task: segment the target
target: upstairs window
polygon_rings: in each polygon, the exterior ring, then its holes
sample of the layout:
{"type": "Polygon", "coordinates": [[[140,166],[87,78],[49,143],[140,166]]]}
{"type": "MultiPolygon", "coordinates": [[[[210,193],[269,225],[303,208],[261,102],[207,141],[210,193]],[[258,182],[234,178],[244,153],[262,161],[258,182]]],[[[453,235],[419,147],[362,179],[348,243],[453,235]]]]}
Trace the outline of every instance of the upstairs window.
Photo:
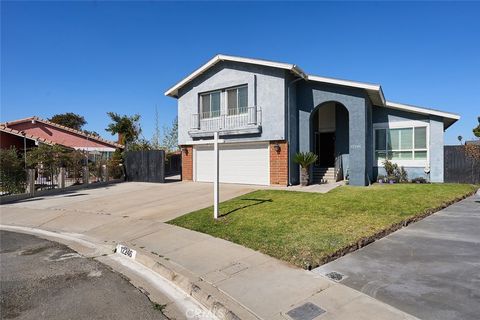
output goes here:
{"type": "Polygon", "coordinates": [[[380,162],[386,159],[391,160],[427,160],[427,127],[408,127],[406,128],[395,128],[375,129],[375,159],[380,162]]]}
{"type": "Polygon", "coordinates": [[[248,93],[247,86],[238,87],[226,90],[227,94],[227,114],[230,115],[246,114],[248,110],[248,93]]]}
{"type": "Polygon", "coordinates": [[[221,92],[220,91],[216,91],[216,92],[207,93],[200,96],[201,111],[201,118],[203,119],[208,118],[219,117],[220,115],[220,96],[221,92]]]}

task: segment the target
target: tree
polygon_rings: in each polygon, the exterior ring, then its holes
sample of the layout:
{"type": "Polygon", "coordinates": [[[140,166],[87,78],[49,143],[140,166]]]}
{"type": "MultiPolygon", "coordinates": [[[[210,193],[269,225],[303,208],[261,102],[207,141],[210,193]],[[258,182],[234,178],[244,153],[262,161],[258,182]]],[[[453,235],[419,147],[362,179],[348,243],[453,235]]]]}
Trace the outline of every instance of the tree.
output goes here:
{"type": "Polygon", "coordinates": [[[130,143],[129,148],[130,151],[140,151],[155,150],[152,146],[150,142],[147,140],[142,138],[130,143]]]}
{"type": "Polygon", "coordinates": [[[155,124],[154,133],[152,137],[151,144],[151,148],[155,150],[161,149],[160,138],[161,140],[161,135],[159,123],[158,109],[156,105],[155,107],[155,124]]]}
{"type": "Polygon", "coordinates": [[[175,118],[172,123],[171,127],[165,126],[164,126],[163,130],[164,134],[162,144],[166,151],[171,152],[178,150],[178,117],[175,117],[175,118]]]}
{"type": "Polygon", "coordinates": [[[84,133],[88,135],[97,136],[95,137],[100,137],[100,135],[95,131],[83,130],[84,133]]]}
{"type": "Polygon", "coordinates": [[[140,115],[136,114],[132,116],[124,115],[122,116],[116,113],[112,112],[106,112],[112,121],[105,130],[109,132],[113,135],[118,133],[120,143],[124,144],[127,148],[129,144],[136,141],[141,133],[140,120],[140,115]]]}
{"type": "Polygon", "coordinates": [[[54,123],[68,127],[77,130],[81,131],[83,126],[87,124],[87,122],[83,116],[71,112],[67,112],[69,113],[57,114],[48,119],[50,121],[54,123]]]}
{"type": "Polygon", "coordinates": [[[478,124],[473,130],[472,130],[475,136],[479,138],[480,138],[480,115],[478,118],[477,116],[478,124]]]}
{"type": "Polygon", "coordinates": [[[317,155],[311,152],[300,152],[295,154],[294,158],[294,162],[300,165],[301,167],[301,171],[300,182],[302,186],[307,186],[309,183],[310,178],[309,175],[309,167],[317,161],[318,157],[317,155]]]}
{"type": "Polygon", "coordinates": [[[5,192],[9,194],[20,193],[25,192],[26,174],[24,167],[24,163],[19,156],[16,149],[13,147],[9,149],[1,150],[0,165],[0,173],[1,193],[5,192]]]}
{"type": "MultiPolygon", "coordinates": [[[[467,155],[476,161],[480,161],[480,145],[472,143],[465,145],[465,151],[467,155]]],[[[472,130],[474,134],[477,138],[480,138],[480,115],[477,119],[479,124],[472,130]]]]}
{"type": "Polygon", "coordinates": [[[68,173],[74,178],[75,184],[79,184],[79,181],[82,174],[82,168],[87,162],[86,156],[82,151],[70,149],[59,145],[50,145],[42,144],[35,148],[31,149],[27,154],[27,164],[29,168],[35,168],[40,175],[52,181],[58,176],[60,168],[63,167],[67,168],[68,173]]]}

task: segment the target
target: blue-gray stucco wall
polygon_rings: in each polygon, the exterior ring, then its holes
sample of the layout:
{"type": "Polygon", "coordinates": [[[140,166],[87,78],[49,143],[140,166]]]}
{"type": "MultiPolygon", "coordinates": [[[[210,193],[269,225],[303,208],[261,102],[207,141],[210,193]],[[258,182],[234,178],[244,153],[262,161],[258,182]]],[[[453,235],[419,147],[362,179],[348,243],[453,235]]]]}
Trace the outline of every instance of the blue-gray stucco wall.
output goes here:
{"type": "MultiPolygon", "coordinates": [[[[198,101],[199,93],[248,83],[249,89],[249,105],[258,105],[262,111],[262,133],[224,138],[242,141],[257,141],[288,140],[289,146],[289,183],[294,184],[299,183],[299,165],[293,162],[294,155],[299,151],[313,151],[311,114],[325,102],[333,101],[343,105],[346,109],[336,107],[336,155],[342,155],[343,168],[349,170],[349,177],[351,185],[368,185],[384,168],[378,168],[374,158],[373,141],[373,125],[377,123],[391,123],[401,121],[423,121],[429,124],[429,151],[430,181],[435,182],[443,182],[443,163],[444,127],[442,118],[382,107],[372,106],[370,99],[364,90],[301,80],[293,82],[298,79],[289,72],[281,69],[231,62],[220,62],[180,89],[178,103],[179,131],[179,145],[191,140],[188,134],[191,124],[191,115],[198,112],[198,101]],[[342,120],[348,116],[348,121],[342,120]]],[[[411,178],[423,175],[424,167],[405,166],[411,178]]]]}
{"type": "Polygon", "coordinates": [[[345,107],[338,105],[335,110],[335,123],[336,130],[335,135],[335,146],[336,156],[341,157],[342,165],[342,174],[345,179],[347,174],[347,170],[349,166],[349,116],[348,111],[345,107]]]}
{"type": "MultiPolygon", "coordinates": [[[[410,179],[417,177],[423,177],[427,178],[432,182],[444,182],[444,158],[443,154],[444,146],[444,127],[443,118],[437,116],[420,114],[399,110],[374,106],[373,109],[373,123],[390,123],[410,121],[419,121],[424,122],[429,125],[429,143],[428,147],[429,159],[428,165],[430,169],[430,173],[427,176],[424,172],[425,166],[404,166],[410,179]]],[[[385,174],[383,167],[379,167],[374,163],[373,167],[375,181],[378,174],[385,174]]],[[[373,157],[373,149],[371,153],[373,157]]]]}
{"type": "Polygon", "coordinates": [[[299,142],[298,149],[303,152],[312,151],[313,143],[311,135],[311,118],[312,112],[326,102],[333,101],[341,104],[348,110],[349,118],[349,180],[351,185],[368,185],[372,178],[373,170],[367,167],[369,160],[367,154],[367,150],[369,146],[367,139],[369,135],[368,131],[369,127],[368,122],[371,107],[366,93],[362,90],[311,82],[302,82],[297,84],[297,88],[298,130],[299,142]]]}
{"type": "Polygon", "coordinates": [[[300,174],[299,165],[293,161],[295,155],[299,150],[299,131],[298,127],[299,123],[298,118],[297,95],[297,84],[299,80],[288,72],[286,72],[285,82],[286,90],[286,98],[288,102],[286,104],[288,119],[286,127],[287,134],[286,134],[289,146],[289,158],[288,156],[289,164],[288,163],[289,170],[288,174],[289,180],[289,184],[295,185],[301,183],[299,178],[300,174]]]}
{"type": "Polygon", "coordinates": [[[192,140],[188,133],[191,129],[192,115],[199,112],[199,95],[204,92],[223,89],[230,87],[248,84],[248,106],[257,106],[261,111],[261,124],[262,132],[258,134],[227,136],[221,136],[227,140],[237,140],[246,142],[255,141],[285,140],[285,95],[285,70],[276,68],[235,62],[223,61],[218,63],[194,79],[179,90],[178,107],[178,144],[183,145],[192,140]]]}

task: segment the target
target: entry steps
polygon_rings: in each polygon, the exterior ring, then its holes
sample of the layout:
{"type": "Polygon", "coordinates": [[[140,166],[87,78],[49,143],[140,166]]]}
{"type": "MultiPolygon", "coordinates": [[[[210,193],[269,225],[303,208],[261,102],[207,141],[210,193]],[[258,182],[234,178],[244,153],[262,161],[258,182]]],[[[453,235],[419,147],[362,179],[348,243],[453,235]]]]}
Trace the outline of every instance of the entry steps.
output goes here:
{"type": "Polygon", "coordinates": [[[336,182],[336,177],[335,168],[333,167],[322,167],[314,166],[313,169],[313,177],[312,182],[315,183],[329,183],[336,182]]]}

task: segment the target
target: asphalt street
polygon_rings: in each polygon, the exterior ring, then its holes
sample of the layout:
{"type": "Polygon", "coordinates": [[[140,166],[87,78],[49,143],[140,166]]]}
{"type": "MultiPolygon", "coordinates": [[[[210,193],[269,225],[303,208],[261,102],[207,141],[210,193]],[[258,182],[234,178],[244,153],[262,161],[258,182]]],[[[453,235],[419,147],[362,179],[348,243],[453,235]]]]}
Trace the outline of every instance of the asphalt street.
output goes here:
{"type": "Polygon", "coordinates": [[[161,306],[153,304],[146,295],[136,288],[124,277],[93,259],[84,257],[65,246],[57,243],[29,235],[4,231],[0,231],[0,319],[113,319],[117,320],[126,319],[167,319],[161,312],[161,306]]]}

